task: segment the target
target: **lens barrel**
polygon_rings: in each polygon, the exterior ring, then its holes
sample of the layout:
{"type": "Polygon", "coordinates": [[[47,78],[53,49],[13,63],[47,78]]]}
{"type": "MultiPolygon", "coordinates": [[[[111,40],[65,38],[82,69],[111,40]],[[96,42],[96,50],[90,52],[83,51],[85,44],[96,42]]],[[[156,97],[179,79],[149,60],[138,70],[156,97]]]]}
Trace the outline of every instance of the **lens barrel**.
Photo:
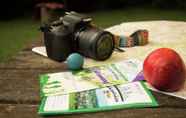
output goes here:
{"type": "Polygon", "coordinates": [[[75,36],[75,39],[78,45],[77,50],[78,48],[78,52],[88,57],[92,58],[96,60],[104,60],[108,59],[111,55],[114,49],[114,44],[113,35],[111,33],[98,28],[92,27],[87,27],[89,28],[84,28],[84,29],[77,32],[75,36]]]}

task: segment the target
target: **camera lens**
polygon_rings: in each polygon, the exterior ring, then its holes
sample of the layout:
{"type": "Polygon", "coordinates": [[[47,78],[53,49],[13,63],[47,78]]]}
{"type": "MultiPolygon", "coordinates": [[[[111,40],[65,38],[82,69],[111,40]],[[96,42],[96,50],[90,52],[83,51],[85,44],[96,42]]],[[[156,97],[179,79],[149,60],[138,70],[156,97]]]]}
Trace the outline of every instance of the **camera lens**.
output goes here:
{"type": "Polygon", "coordinates": [[[98,60],[104,60],[110,57],[112,53],[114,48],[114,44],[113,35],[110,33],[101,29],[90,27],[91,28],[87,28],[76,33],[76,38],[75,38],[77,42],[78,46],[78,51],[82,54],[88,57],[98,60]]]}
{"type": "Polygon", "coordinates": [[[99,36],[101,37],[98,37],[96,47],[97,47],[96,50],[96,55],[97,53],[96,57],[97,57],[101,60],[107,59],[111,54],[113,49],[113,44],[112,40],[113,42],[112,37],[109,33],[105,33],[99,36]]]}

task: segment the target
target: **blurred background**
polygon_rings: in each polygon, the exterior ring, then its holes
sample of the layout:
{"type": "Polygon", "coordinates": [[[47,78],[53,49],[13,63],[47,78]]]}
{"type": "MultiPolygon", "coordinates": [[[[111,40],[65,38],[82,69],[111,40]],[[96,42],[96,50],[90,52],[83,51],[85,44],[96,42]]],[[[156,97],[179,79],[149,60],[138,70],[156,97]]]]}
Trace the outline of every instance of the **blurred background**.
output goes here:
{"type": "Polygon", "coordinates": [[[7,0],[1,3],[0,11],[1,15],[0,16],[0,62],[6,61],[26,46],[34,41],[41,40],[41,33],[38,29],[42,23],[50,22],[57,19],[61,16],[67,11],[71,11],[71,10],[86,14],[92,16],[94,21],[96,25],[100,27],[105,28],[118,24],[122,22],[140,21],[157,20],[169,20],[182,21],[186,21],[186,0],[11,0],[7,0]]]}

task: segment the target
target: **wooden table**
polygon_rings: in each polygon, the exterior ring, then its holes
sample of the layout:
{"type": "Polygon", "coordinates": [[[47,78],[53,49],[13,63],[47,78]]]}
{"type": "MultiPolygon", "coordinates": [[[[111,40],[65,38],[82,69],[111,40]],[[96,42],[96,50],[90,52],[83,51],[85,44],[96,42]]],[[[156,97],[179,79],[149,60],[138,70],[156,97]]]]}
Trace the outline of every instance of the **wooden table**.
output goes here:
{"type": "MultiPolygon", "coordinates": [[[[57,72],[65,70],[64,64],[55,62],[50,60],[46,58],[33,53],[31,50],[32,47],[37,45],[40,43],[35,43],[26,48],[20,52],[6,63],[1,63],[0,66],[0,118],[40,118],[43,116],[39,116],[37,112],[38,106],[40,102],[39,91],[39,82],[38,78],[39,74],[57,72]]],[[[186,102],[185,100],[170,96],[154,92],[152,92],[159,104],[159,108],[147,108],[129,109],[125,109],[110,111],[93,113],[77,114],[68,115],[54,116],[52,117],[56,118],[60,117],[65,118],[186,118],[186,102]]]]}

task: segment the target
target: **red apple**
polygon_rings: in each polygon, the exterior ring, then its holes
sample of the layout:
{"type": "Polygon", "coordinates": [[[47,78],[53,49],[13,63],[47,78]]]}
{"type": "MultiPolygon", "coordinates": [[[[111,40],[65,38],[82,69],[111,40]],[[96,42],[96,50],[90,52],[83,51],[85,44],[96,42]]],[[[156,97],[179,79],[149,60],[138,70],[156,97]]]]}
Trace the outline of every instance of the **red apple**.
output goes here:
{"type": "Polygon", "coordinates": [[[144,62],[143,67],[144,76],[145,80],[158,90],[167,91],[171,92],[176,91],[182,88],[184,84],[186,77],[186,71],[184,63],[178,53],[171,49],[167,48],[158,48],[160,49],[155,50],[148,55],[144,62]]]}

